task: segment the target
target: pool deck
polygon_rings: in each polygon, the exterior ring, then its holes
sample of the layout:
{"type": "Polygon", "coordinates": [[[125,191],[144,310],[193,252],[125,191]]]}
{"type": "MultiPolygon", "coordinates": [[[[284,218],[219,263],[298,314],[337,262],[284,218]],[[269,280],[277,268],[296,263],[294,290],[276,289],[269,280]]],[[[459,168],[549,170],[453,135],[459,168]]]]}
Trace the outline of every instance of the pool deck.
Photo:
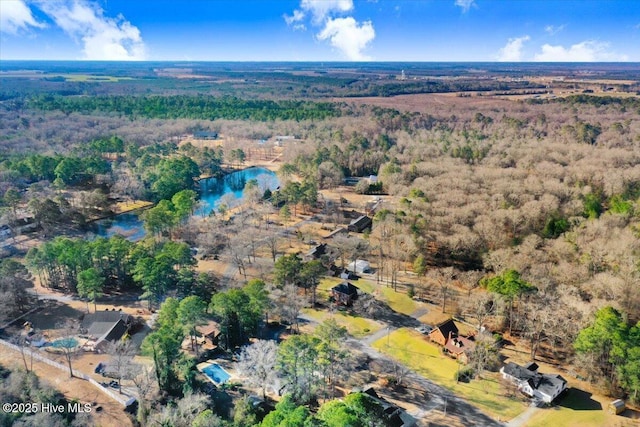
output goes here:
{"type": "Polygon", "coordinates": [[[222,368],[229,376],[229,378],[226,382],[234,381],[238,379],[237,375],[235,373],[235,369],[232,368],[232,362],[222,359],[210,360],[212,359],[202,362],[196,365],[196,368],[201,372],[216,386],[220,386],[221,384],[216,382],[202,371],[210,365],[216,364],[222,368]]]}

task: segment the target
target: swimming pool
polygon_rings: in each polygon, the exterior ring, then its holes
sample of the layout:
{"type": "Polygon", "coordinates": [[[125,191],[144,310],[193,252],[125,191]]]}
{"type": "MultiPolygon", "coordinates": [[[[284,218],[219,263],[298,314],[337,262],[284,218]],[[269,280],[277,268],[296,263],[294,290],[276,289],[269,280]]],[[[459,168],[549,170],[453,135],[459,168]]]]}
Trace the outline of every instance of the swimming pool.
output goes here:
{"type": "Polygon", "coordinates": [[[55,348],[73,348],[78,346],[78,342],[75,338],[71,337],[66,337],[68,338],[63,338],[56,340],[51,343],[51,346],[55,348]]]}
{"type": "Polygon", "coordinates": [[[208,366],[201,369],[204,374],[216,384],[219,385],[223,384],[230,379],[230,374],[223,369],[220,365],[213,363],[208,366]]]}

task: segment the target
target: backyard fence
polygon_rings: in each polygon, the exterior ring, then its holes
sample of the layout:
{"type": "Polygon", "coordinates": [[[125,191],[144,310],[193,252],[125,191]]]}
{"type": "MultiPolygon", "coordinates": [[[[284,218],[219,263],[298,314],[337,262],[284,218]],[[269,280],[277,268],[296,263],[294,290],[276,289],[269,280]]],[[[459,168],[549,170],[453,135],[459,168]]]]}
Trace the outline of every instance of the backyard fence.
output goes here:
{"type": "MultiPolygon", "coordinates": [[[[34,359],[66,372],[69,368],[60,363],[52,360],[40,354],[29,349],[20,347],[4,340],[0,340],[0,344],[8,348],[22,353],[34,359]]],[[[85,374],[74,370],[74,376],[87,381],[104,393],[124,406],[126,406],[129,399],[117,394],[103,386],[92,378],[85,374]]]]}

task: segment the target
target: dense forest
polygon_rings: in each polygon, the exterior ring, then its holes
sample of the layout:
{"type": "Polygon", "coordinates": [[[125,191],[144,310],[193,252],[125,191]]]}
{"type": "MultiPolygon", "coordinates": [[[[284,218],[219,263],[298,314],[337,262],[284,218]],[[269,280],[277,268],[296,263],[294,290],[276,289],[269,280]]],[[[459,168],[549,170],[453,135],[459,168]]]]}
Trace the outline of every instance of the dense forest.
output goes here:
{"type": "MultiPolygon", "coordinates": [[[[320,75],[322,97],[337,96],[337,102],[327,102],[295,85],[294,96],[271,99],[184,93],[124,96],[97,83],[101,96],[5,92],[1,108],[0,187],[2,223],[17,231],[22,217],[32,218],[42,241],[25,253],[24,263],[43,286],[77,295],[94,304],[107,292],[135,292],[159,315],[141,350],[151,360],[158,394],[141,398],[138,416],[140,423],[175,423],[181,406],[197,408],[187,419],[197,425],[258,425],[247,401],[236,405],[237,421],[203,409],[213,406],[196,377],[195,361],[179,344],[188,337],[197,356],[196,325],[214,318],[221,326],[221,349],[236,351],[247,372],[257,364],[255,353],[268,354],[269,369],[287,380],[289,394],[262,421],[262,425],[360,425],[380,417],[380,408],[359,393],[335,402],[335,389],[352,383],[336,380],[335,360],[343,360],[345,373],[358,363],[350,352],[341,353],[347,333],[335,324],[321,323],[314,334],[299,334],[298,318],[304,306],[316,307],[316,289],[327,266],[282,250],[284,241],[305,240],[301,232],[274,228],[302,214],[324,225],[349,223],[336,208],[344,201],[329,190],[375,195],[380,201],[371,230],[357,237],[339,237],[332,241],[336,264],[360,256],[375,264],[377,281],[440,307],[444,311],[495,333],[496,341],[511,340],[530,350],[530,360],[543,359],[567,367],[568,374],[586,378],[606,393],[638,402],[640,383],[640,150],[640,104],[636,96],[595,95],[581,90],[571,96],[519,99],[468,92],[540,88],[526,81],[402,81],[387,74],[383,81],[320,75]],[[228,214],[233,201],[225,199],[209,217],[196,218],[198,177],[220,175],[245,163],[247,153],[275,135],[290,135],[278,159],[280,189],[266,191],[251,180],[244,186],[245,205],[228,214]],[[147,201],[151,206],[141,217],[149,237],[135,244],[120,237],[85,239],[88,222],[110,215],[116,202],[147,201]],[[275,348],[256,338],[269,315],[285,323],[292,336],[275,348]],[[236,282],[197,271],[198,258],[222,258],[238,273],[236,282]],[[224,143],[214,148],[179,143],[181,137],[203,129],[224,134],[224,143]],[[267,248],[266,263],[257,262],[259,248],[267,248]],[[259,279],[246,275],[251,268],[259,269],[259,279]]],[[[19,313],[29,302],[23,287],[34,278],[16,261],[2,261],[0,285],[7,313],[19,313]]],[[[272,73],[273,89],[287,84],[272,73]]],[[[313,77],[298,77],[296,83],[313,85],[313,77]]],[[[267,377],[253,378],[264,393],[267,377]]],[[[486,368],[473,361],[478,375],[486,368]]],[[[68,82],[45,82],[61,88],[68,82]]],[[[244,80],[258,76],[237,74],[244,80]]]]}
{"type": "Polygon", "coordinates": [[[144,97],[123,96],[101,97],[54,97],[45,95],[27,100],[27,107],[48,111],[53,110],[59,110],[66,113],[77,112],[88,114],[93,112],[112,113],[118,113],[131,118],[149,118],[172,119],[183,118],[212,120],[219,119],[268,121],[279,120],[307,120],[311,119],[320,120],[341,115],[340,109],[333,103],[316,103],[305,101],[278,101],[246,100],[230,97],[223,98],[208,96],[166,96],[144,97]]]}

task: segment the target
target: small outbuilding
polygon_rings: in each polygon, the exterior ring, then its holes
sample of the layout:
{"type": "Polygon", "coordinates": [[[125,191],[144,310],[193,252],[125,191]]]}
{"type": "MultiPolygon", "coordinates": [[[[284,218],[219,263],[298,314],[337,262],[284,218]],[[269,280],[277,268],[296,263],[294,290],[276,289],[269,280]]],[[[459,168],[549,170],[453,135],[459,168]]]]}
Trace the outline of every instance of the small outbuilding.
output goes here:
{"type": "Polygon", "coordinates": [[[356,272],[357,274],[366,273],[370,272],[371,270],[370,263],[364,260],[356,260],[348,264],[347,268],[352,271],[356,272]]]}
{"type": "Polygon", "coordinates": [[[625,411],[626,407],[626,406],[625,402],[621,399],[617,399],[609,403],[609,404],[607,409],[610,414],[613,414],[618,415],[625,411]]]}

